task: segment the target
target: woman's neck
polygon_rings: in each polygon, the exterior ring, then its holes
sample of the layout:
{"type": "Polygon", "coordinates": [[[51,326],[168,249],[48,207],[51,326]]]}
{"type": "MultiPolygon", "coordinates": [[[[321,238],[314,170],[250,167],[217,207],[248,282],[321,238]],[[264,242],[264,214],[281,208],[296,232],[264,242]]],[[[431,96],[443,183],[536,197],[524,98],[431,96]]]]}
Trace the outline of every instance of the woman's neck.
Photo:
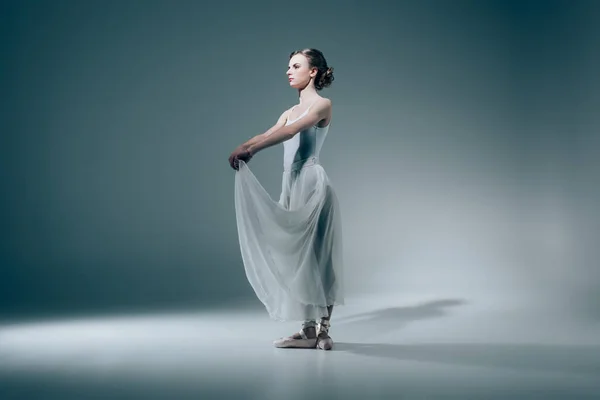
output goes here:
{"type": "Polygon", "coordinates": [[[299,104],[301,105],[312,102],[313,101],[318,97],[318,95],[316,91],[313,87],[309,86],[308,86],[303,89],[299,89],[299,104]]]}

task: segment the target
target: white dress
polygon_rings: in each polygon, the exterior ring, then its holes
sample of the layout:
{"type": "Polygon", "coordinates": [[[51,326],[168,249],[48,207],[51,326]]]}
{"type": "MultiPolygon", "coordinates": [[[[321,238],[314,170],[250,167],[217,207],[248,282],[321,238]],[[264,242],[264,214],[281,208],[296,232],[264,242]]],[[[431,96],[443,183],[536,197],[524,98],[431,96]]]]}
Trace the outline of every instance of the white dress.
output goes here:
{"type": "MultiPolygon", "coordinates": [[[[246,275],[257,296],[265,306],[271,318],[283,321],[293,320],[298,321],[315,320],[328,315],[327,306],[344,304],[341,222],[337,197],[323,168],[319,163],[319,153],[330,127],[311,126],[284,143],[284,167],[280,199],[277,203],[268,194],[245,163],[241,160],[235,176],[235,208],[240,247],[246,275]]],[[[309,108],[293,121],[287,120],[286,126],[307,115],[309,108]]]]}

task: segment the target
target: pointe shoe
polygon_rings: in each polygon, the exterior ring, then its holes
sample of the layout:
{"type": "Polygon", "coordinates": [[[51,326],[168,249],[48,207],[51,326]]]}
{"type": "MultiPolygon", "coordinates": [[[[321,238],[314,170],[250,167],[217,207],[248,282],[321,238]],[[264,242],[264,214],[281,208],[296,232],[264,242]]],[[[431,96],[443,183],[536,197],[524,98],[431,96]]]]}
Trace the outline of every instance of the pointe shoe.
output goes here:
{"type": "Polygon", "coordinates": [[[330,329],[330,324],[328,320],[322,320],[319,326],[317,333],[317,348],[323,350],[331,350],[333,347],[333,342],[332,338],[328,335],[329,327],[330,329]]]}
{"type": "Polygon", "coordinates": [[[278,339],[273,342],[273,345],[277,348],[315,348],[317,344],[317,337],[313,338],[308,338],[303,329],[299,333],[302,338],[295,338],[291,336],[278,339]]]}

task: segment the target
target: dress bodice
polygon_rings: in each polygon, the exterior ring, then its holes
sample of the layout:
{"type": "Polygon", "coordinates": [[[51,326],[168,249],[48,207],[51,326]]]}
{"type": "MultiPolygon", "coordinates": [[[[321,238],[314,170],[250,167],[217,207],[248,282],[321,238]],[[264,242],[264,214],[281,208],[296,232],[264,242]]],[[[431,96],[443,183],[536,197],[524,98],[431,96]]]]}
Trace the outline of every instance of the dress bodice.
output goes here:
{"type": "MultiPolygon", "coordinates": [[[[318,160],[319,154],[325,140],[330,124],[325,127],[319,127],[315,125],[309,127],[298,133],[288,140],[283,142],[284,148],[284,169],[289,170],[293,164],[310,158],[314,158],[318,160]]],[[[293,120],[287,119],[286,126],[298,121],[306,115],[310,108],[310,105],[302,114],[293,120]]]]}

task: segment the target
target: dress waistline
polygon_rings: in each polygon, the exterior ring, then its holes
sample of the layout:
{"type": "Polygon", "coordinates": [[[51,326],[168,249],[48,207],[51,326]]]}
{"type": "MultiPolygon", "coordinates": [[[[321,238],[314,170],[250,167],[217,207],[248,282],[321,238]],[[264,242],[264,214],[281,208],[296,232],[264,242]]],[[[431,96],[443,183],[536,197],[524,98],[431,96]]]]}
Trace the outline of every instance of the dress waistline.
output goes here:
{"type": "Polygon", "coordinates": [[[294,161],[291,165],[284,165],[284,171],[287,172],[297,171],[301,169],[306,166],[313,166],[311,165],[319,164],[319,161],[318,157],[314,156],[301,160],[294,161]]]}

